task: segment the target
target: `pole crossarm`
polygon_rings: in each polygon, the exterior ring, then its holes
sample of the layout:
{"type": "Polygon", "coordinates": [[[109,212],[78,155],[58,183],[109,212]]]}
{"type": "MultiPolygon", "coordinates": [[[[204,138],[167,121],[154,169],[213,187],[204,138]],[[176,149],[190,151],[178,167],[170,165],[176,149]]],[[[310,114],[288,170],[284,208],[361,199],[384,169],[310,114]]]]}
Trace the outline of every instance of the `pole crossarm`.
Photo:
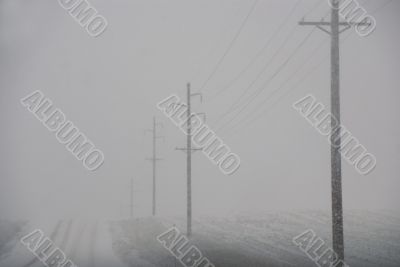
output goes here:
{"type": "MultiPolygon", "coordinates": [[[[194,148],[190,149],[191,153],[198,152],[196,151],[201,151],[204,149],[200,148],[194,148]]],[[[186,148],[177,148],[179,147],[175,148],[175,150],[185,151],[183,152],[188,153],[188,149],[186,148]]]]}
{"type": "MultiPolygon", "coordinates": [[[[323,21],[301,21],[300,20],[299,25],[304,26],[319,26],[317,25],[324,26],[330,26],[331,24],[331,22],[323,21]]],[[[369,23],[362,23],[364,22],[358,23],[341,22],[340,21],[339,26],[354,26],[359,24],[362,25],[366,25],[369,23]]]]}
{"type": "MultiPolygon", "coordinates": [[[[330,35],[332,35],[333,34],[322,26],[331,26],[331,22],[323,21],[324,20],[318,21],[305,21],[303,20],[299,22],[300,27],[301,26],[314,26],[326,33],[330,35]]],[[[339,27],[342,26],[344,26],[344,28],[339,31],[339,34],[349,29],[354,26],[370,26],[371,24],[372,23],[362,22],[357,23],[351,22],[339,22],[339,27]]]]}

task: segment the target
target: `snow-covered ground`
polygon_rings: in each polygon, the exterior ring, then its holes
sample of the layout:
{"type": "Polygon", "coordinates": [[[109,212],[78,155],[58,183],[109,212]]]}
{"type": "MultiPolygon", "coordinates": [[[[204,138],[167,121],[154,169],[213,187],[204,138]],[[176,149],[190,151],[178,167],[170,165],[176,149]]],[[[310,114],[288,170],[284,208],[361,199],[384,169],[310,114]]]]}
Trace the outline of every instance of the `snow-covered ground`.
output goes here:
{"type": "MultiPolygon", "coordinates": [[[[186,226],[184,218],[166,218],[150,217],[131,220],[113,221],[63,220],[49,222],[9,223],[0,223],[0,235],[2,239],[0,259],[0,267],[34,267],[45,266],[18,240],[24,235],[40,228],[77,266],[100,267],[121,267],[125,266],[154,267],[170,267],[183,266],[155,238],[174,225],[184,234],[186,226]]],[[[279,266],[318,266],[292,243],[292,238],[310,228],[330,246],[331,242],[330,213],[318,211],[305,211],[303,212],[273,212],[262,214],[245,214],[229,218],[202,217],[193,220],[193,236],[190,242],[198,247],[202,253],[216,266],[236,267],[279,266]]],[[[372,212],[354,211],[345,213],[345,242],[346,262],[349,266],[372,267],[400,267],[400,217],[389,212],[372,212]]]]}
{"type": "MultiPolygon", "coordinates": [[[[311,229],[330,246],[331,242],[330,231],[331,231],[330,214],[326,212],[314,211],[306,211],[304,212],[275,212],[254,215],[248,214],[230,218],[204,218],[193,220],[193,237],[190,242],[197,246],[205,256],[211,260],[216,266],[236,267],[253,266],[318,266],[292,243],[292,239],[306,230],[311,229]]],[[[387,212],[370,212],[354,211],[345,213],[345,240],[346,262],[349,266],[372,267],[400,267],[400,217],[387,212]]],[[[148,218],[131,221],[124,221],[113,224],[114,239],[121,239],[119,250],[122,257],[133,266],[181,266],[167,250],[157,242],[156,237],[175,224],[181,231],[185,231],[185,220],[177,218],[148,218]],[[138,258],[143,265],[135,264],[138,258]]]]}
{"type": "Polygon", "coordinates": [[[60,248],[66,255],[68,259],[72,260],[77,266],[100,267],[126,267],[114,254],[112,247],[112,242],[109,222],[104,221],[68,220],[62,220],[55,222],[31,222],[19,233],[15,235],[14,247],[0,262],[0,267],[40,267],[45,265],[26,248],[19,240],[22,236],[32,232],[36,229],[42,230],[45,236],[50,238],[54,243],[55,246],[60,248]]]}
{"type": "Polygon", "coordinates": [[[24,227],[26,222],[14,222],[2,220],[0,220],[0,261],[10,255],[10,253],[15,246],[18,241],[18,236],[22,231],[24,227]]]}

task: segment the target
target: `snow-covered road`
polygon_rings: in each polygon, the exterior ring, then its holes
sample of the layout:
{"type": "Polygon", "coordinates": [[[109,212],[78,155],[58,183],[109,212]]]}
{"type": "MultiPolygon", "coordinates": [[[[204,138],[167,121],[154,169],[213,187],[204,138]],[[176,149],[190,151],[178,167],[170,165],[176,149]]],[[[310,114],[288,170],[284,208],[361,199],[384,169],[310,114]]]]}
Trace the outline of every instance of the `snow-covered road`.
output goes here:
{"type": "MultiPolygon", "coordinates": [[[[50,238],[56,247],[60,248],[65,254],[67,258],[73,261],[77,266],[92,267],[126,267],[114,254],[112,247],[112,241],[109,229],[109,223],[106,221],[67,220],[66,220],[61,220],[54,222],[30,222],[23,232],[23,235],[28,234],[37,229],[42,230],[45,236],[50,238]]],[[[41,267],[45,266],[41,261],[20,242],[17,242],[12,251],[0,262],[0,266],[15,267],[41,267]]]]}

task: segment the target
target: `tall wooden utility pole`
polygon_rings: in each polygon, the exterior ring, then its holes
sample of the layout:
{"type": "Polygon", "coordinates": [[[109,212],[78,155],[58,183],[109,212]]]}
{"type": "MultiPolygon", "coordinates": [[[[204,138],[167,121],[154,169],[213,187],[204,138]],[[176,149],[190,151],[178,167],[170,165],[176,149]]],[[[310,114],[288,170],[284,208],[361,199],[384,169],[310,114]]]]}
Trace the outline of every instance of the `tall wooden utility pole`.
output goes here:
{"type": "MultiPolygon", "coordinates": [[[[190,237],[192,233],[192,207],[191,174],[192,158],[191,156],[194,151],[202,150],[197,148],[192,149],[192,143],[191,118],[192,113],[191,112],[191,97],[196,96],[200,96],[202,101],[202,96],[200,93],[196,93],[192,94],[191,89],[190,82],[187,85],[187,101],[186,105],[187,111],[186,109],[187,117],[187,143],[186,148],[176,148],[177,150],[181,150],[186,152],[187,156],[187,209],[187,236],[190,237]]],[[[199,114],[205,114],[203,113],[196,113],[199,114]]]]}
{"type": "Polygon", "coordinates": [[[156,165],[157,161],[162,160],[161,158],[157,158],[157,154],[156,145],[157,144],[156,140],[159,138],[163,138],[163,136],[158,136],[157,133],[157,126],[161,125],[162,127],[162,123],[157,123],[155,117],[153,117],[153,126],[151,130],[147,130],[152,132],[152,146],[153,144],[152,153],[152,158],[148,159],[148,160],[152,161],[152,171],[153,177],[152,192],[153,190],[152,199],[152,215],[155,216],[156,214],[156,165]]]}
{"type": "MultiPolygon", "coordinates": [[[[368,23],[363,22],[359,23],[345,22],[339,22],[339,0],[331,0],[332,7],[331,16],[331,22],[320,21],[318,22],[307,22],[303,21],[299,22],[299,25],[315,26],[327,33],[331,36],[331,113],[337,121],[338,125],[340,125],[340,63],[339,50],[340,34],[352,26],[361,25],[367,25],[368,23]],[[324,26],[330,26],[330,31],[324,28],[324,26]],[[340,29],[341,25],[345,28],[340,29]]],[[[332,132],[331,137],[331,162],[332,212],[332,230],[333,250],[337,253],[339,260],[344,261],[344,246],[343,223],[342,192],[342,183],[341,160],[340,151],[341,147],[340,128],[332,132]]],[[[333,119],[331,123],[332,129],[336,127],[336,123],[333,119]]],[[[338,267],[342,267],[342,263],[339,263],[338,267]]]]}

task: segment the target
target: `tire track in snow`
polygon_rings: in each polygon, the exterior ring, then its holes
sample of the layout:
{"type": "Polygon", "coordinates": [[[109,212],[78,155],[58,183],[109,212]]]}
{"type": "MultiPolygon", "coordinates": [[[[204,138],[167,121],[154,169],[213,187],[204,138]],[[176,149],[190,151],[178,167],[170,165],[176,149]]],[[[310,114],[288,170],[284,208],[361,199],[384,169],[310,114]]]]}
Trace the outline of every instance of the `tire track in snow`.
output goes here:
{"type": "Polygon", "coordinates": [[[70,235],[73,223],[73,221],[72,219],[68,222],[67,227],[67,228],[61,241],[60,244],[59,248],[64,251],[66,250],[66,246],[69,239],[70,239],[70,235]]]}
{"type": "MultiPolygon", "coordinates": [[[[58,232],[59,232],[63,222],[62,220],[59,220],[56,225],[53,231],[50,236],[50,239],[54,242],[55,237],[58,236],[58,232]]],[[[29,267],[33,265],[34,264],[39,261],[39,258],[35,257],[32,260],[22,267],[29,267]]],[[[47,250],[44,251],[44,252],[45,253],[47,250]]],[[[51,249],[51,246],[50,247],[51,249]]]]}
{"type": "MultiPolygon", "coordinates": [[[[77,264],[77,256],[78,248],[81,243],[82,238],[86,228],[86,224],[85,222],[81,225],[80,225],[75,236],[75,237],[71,246],[70,252],[69,254],[74,263],[77,264]]],[[[79,267],[79,264],[78,265],[79,267]]]]}
{"type": "Polygon", "coordinates": [[[97,239],[98,226],[98,222],[97,221],[93,223],[92,228],[90,234],[89,252],[90,256],[89,261],[89,267],[96,267],[95,262],[95,247],[97,239]]]}

